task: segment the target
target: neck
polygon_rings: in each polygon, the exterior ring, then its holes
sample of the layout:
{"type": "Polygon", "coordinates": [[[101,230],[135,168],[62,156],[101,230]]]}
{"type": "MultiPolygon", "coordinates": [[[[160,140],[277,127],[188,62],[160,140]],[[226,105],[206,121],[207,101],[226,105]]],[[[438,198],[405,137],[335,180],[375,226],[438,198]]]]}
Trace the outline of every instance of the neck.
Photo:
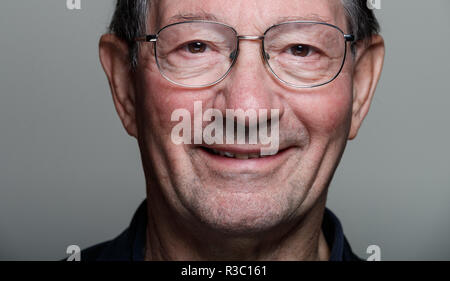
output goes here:
{"type": "Polygon", "coordinates": [[[311,209],[305,212],[297,222],[277,227],[264,233],[234,236],[216,232],[203,225],[183,222],[160,204],[161,200],[150,200],[156,196],[148,196],[147,205],[148,219],[146,239],[146,260],[276,260],[329,260],[329,249],[321,229],[322,221],[326,198],[326,193],[311,209]]]}

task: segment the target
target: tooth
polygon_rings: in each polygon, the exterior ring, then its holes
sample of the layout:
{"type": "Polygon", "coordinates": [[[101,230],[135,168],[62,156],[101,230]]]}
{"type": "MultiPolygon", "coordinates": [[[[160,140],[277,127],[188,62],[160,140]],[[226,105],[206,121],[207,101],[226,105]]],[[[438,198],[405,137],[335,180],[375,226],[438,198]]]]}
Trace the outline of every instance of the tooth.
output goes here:
{"type": "Polygon", "coordinates": [[[227,152],[223,152],[224,156],[225,156],[233,158],[235,157],[235,155],[231,153],[227,152]]]}
{"type": "Polygon", "coordinates": [[[259,158],[259,156],[260,158],[259,153],[251,153],[253,154],[249,154],[248,158],[250,159],[259,158]]]}
{"type": "Polygon", "coordinates": [[[237,154],[234,156],[238,159],[248,159],[249,157],[249,155],[247,154],[237,154]]]}

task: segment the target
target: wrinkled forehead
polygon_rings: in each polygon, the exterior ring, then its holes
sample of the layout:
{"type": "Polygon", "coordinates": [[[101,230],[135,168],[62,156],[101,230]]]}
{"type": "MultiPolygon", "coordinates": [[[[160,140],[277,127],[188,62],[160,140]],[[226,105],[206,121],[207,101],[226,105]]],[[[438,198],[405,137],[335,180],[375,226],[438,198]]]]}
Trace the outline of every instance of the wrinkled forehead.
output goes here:
{"type": "Polygon", "coordinates": [[[296,20],[307,20],[325,22],[336,25],[345,31],[347,30],[346,24],[345,11],[340,0],[150,0],[150,17],[149,28],[151,32],[155,32],[163,26],[173,23],[188,20],[210,20],[225,23],[234,27],[241,34],[249,34],[262,33],[269,27],[277,23],[296,20]]]}

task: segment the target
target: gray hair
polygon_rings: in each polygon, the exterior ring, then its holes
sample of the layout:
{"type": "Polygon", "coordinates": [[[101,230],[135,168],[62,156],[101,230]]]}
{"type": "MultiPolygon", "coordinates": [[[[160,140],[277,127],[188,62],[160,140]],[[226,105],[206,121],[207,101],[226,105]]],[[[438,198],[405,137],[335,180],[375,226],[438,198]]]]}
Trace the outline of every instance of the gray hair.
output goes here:
{"type": "MultiPolygon", "coordinates": [[[[146,31],[147,14],[149,10],[150,0],[117,0],[115,10],[109,27],[109,31],[128,43],[129,51],[130,65],[132,70],[136,69],[138,62],[138,44],[133,40],[137,37],[144,35],[146,31]]],[[[379,32],[379,24],[372,10],[368,8],[366,0],[341,0],[346,12],[348,28],[351,34],[355,35],[355,42],[369,42],[371,37],[379,32]]],[[[355,54],[355,45],[352,44],[351,49],[353,54],[355,54]]]]}

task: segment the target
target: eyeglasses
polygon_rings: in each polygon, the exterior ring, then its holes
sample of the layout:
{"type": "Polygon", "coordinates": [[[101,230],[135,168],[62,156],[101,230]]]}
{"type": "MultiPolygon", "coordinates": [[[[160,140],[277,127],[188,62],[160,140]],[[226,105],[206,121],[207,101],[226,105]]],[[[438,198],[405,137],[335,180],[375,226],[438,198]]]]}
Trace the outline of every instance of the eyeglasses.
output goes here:
{"type": "Polygon", "coordinates": [[[342,69],[345,61],[347,50],[347,42],[354,42],[354,35],[346,34],[338,27],[327,23],[307,21],[294,21],[277,24],[270,27],[260,36],[239,35],[233,27],[217,22],[197,20],[174,23],[163,27],[156,33],[137,38],[136,41],[153,42],[155,59],[160,72],[168,81],[180,86],[194,88],[207,87],[218,83],[224,79],[231,70],[238,57],[240,40],[262,40],[261,48],[262,56],[271,73],[283,83],[296,88],[309,88],[321,86],[331,82],[338,76],[342,69]]]}

